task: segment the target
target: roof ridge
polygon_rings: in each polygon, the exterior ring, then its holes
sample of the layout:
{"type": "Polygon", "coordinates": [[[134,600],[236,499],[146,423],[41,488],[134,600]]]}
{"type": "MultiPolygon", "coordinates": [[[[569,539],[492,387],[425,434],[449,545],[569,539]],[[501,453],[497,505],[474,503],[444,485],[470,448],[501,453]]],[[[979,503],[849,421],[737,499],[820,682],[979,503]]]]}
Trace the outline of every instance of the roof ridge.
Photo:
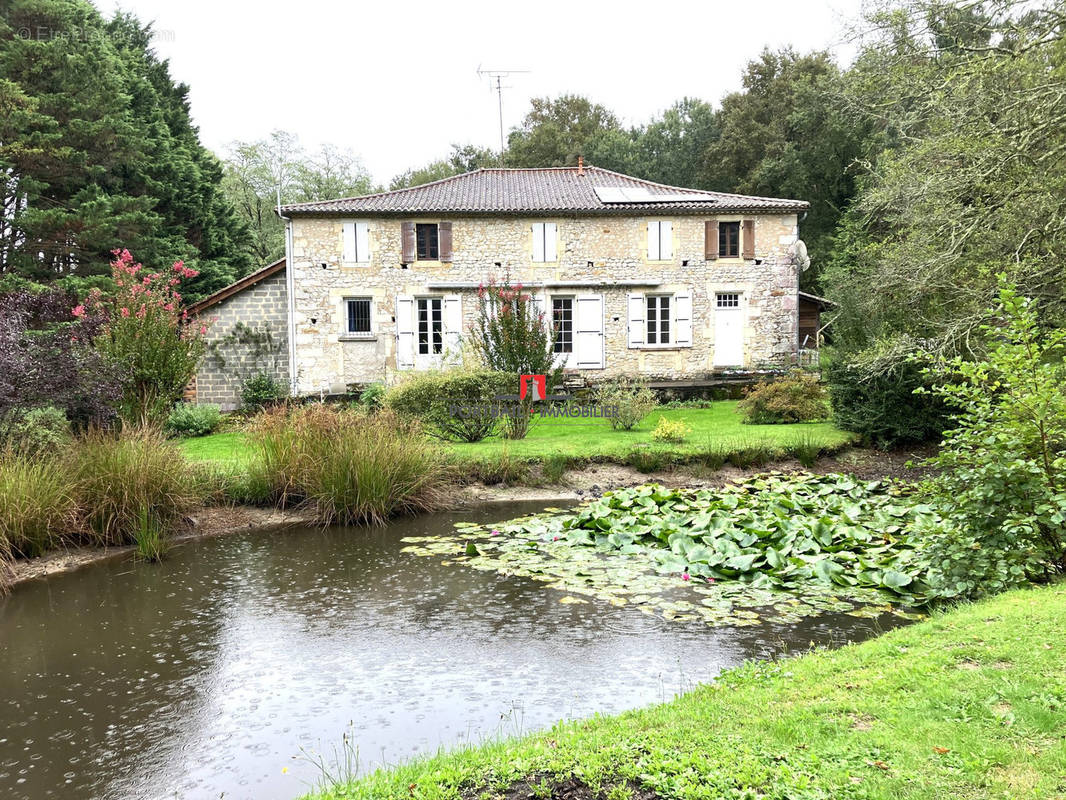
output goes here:
{"type": "Polygon", "coordinates": [[[395,195],[418,190],[440,184],[485,171],[484,167],[478,169],[465,172],[413,186],[361,195],[313,201],[306,201],[299,203],[282,204],[282,208],[298,208],[303,206],[318,205],[325,203],[337,203],[355,200],[373,199],[389,195],[395,195]]]}

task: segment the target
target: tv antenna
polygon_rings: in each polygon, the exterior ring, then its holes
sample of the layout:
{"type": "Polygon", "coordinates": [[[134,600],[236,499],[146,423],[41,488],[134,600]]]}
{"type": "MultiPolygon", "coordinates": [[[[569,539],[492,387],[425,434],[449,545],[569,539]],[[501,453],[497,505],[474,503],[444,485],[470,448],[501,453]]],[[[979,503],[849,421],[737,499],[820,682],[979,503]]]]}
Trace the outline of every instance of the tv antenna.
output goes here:
{"type": "Polygon", "coordinates": [[[501,69],[482,69],[479,64],[477,71],[478,77],[488,76],[490,91],[495,91],[498,96],[499,131],[500,141],[500,150],[501,164],[505,147],[505,143],[502,104],[502,95],[503,89],[512,87],[502,83],[503,79],[515,74],[525,74],[531,70],[501,69]]]}

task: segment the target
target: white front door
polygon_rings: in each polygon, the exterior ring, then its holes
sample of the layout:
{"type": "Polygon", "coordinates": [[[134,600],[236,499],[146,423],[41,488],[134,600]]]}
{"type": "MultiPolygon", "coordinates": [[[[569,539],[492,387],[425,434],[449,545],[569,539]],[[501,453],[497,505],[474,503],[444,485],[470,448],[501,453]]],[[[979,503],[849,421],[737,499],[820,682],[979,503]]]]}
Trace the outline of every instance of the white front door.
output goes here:
{"type": "Polygon", "coordinates": [[[740,294],[733,292],[718,292],[715,297],[715,318],[714,367],[744,366],[744,316],[740,294]]]}
{"type": "Polygon", "coordinates": [[[574,322],[573,353],[568,363],[578,369],[603,369],[605,364],[604,359],[604,302],[603,295],[597,294],[577,295],[574,300],[574,322]]]}
{"type": "Polygon", "coordinates": [[[415,369],[426,370],[439,367],[444,350],[444,297],[417,297],[415,301],[415,369]]]}

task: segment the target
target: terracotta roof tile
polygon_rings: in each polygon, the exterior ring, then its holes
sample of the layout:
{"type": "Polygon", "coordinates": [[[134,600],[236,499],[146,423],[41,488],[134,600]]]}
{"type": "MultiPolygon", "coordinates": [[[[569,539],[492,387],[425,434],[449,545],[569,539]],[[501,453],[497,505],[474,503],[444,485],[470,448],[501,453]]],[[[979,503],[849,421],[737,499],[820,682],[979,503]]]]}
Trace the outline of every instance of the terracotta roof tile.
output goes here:
{"type": "Polygon", "coordinates": [[[282,215],[344,215],[355,214],[378,215],[419,214],[523,214],[554,212],[609,214],[654,211],[666,213],[709,213],[799,211],[810,208],[806,201],[702,191],[650,182],[601,168],[586,165],[581,175],[577,167],[522,169],[482,169],[410,188],[351,198],[286,205],[281,208],[282,215]],[[672,197],[670,201],[603,203],[596,192],[596,187],[608,187],[638,189],[653,195],[672,197]],[[676,200],[680,196],[689,196],[692,200],[676,200]]]}

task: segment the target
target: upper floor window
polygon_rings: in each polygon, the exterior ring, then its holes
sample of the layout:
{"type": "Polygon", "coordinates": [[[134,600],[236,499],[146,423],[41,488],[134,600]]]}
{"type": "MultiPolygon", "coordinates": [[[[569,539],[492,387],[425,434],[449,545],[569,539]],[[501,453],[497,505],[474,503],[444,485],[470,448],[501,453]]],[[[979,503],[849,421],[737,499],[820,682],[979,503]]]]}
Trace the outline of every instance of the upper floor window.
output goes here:
{"type": "Polygon", "coordinates": [[[367,297],[358,297],[356,298],[346,298],[345,302],[346,308],[346,333],[350,335],[367,335],[372,333],[371,322],[371,299],[367,297]]]}
{"type": "Polygon", "coordinates": [[[668,260],[673,258],[672,249],[672,221],[658,221],[654,220],[648,222],[647,228],[648,236],[648,260],[668,260]]]}
{"type": "Polygon", "coordinates": [[[532,262],[557,262],[557,224],[550,222],[532,223],[533,250],[532,262]]]}
{"type": "Polygon", "coordinates": [[[439,238],[438,225],[434,223],[416,223],[417,260],[439,260],[439,238]]]}
{"type": "Polygon", "coordinates": [[[343,251],[342,260],[347,263],[365,263],[370,261],[369,248],[369,227],[366,221],[349,221],[343,223],[343,251]]]}
{"type": "Polygon", "coordinates": [[[573,353],[573,297],[552,297],[552,325],[554,334],[553,352],[558,353],[573,353]]]}
{"type": "Polygon", "coordinates": [[[740,230],[741,224],[738,220],[734,222],[719,222],[718,228],[719,242],[718,252],[720,257],[725,258],[736,258],[740,256],[740,230]]]}
{"type": "Polygon", "coordinates": [[[672,297],[668,295],[646,295],[646,303],[647,345],[661,345],[670,344],[671,340],[670,320],[671,320],[670,306],[672,297]]]}

